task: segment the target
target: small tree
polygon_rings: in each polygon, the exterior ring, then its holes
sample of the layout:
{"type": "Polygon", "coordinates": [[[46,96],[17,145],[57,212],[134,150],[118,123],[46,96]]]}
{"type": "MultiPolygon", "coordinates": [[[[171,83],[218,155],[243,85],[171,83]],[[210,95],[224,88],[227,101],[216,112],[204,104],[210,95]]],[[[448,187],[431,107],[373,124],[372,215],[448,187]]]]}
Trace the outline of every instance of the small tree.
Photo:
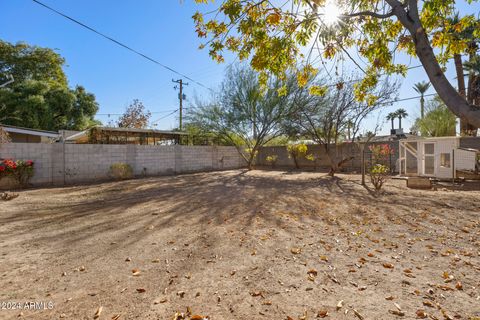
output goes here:
{"type": "Polygon", "coordinates": [[[117,123],[118,127],[127,128],[134,128],[139,129],[147,127],[151,114],[148,110],[146,110],[142,102],[137,99],[135,99],[126,109],[124,113],[120,118],[117,123]]]}
{"type": "Polygon", "coordinates": [[[386,165],[388,157],[393,154],[393,150],[387,143],[382,145],[378,145],[370,146],[369,148],[372,153],[372,163],[369,172],[371,181],[376,191],[380,191],[383,186],[389,175],[390,168],[386,165]]]}
{"type": "Polygon", "coordinates": [[[276,155],[270,155],[265,158],[267,159],[265,159],[268,164],[272,166],[272,168],[275,168],[278,158],[278,156],[276,155]]]}
{"type": "Polygon", "coordinates": [[[293,144],[287,145],[287,151],[289,155],[289,158],[292,158],[294,162],[296,168],[299,169],[300,167],[298,160],[307,156],[308,146],[303,143],[299,143],[301,144],[293,144]]]}

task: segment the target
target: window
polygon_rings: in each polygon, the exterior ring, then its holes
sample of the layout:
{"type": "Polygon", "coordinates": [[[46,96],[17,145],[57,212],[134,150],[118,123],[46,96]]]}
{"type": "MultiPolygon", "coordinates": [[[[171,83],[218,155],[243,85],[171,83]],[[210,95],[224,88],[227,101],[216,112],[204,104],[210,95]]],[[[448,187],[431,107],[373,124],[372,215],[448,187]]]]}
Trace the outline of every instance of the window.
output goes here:
{"type": "Polygon", "coordinates": [[[440,156],[440,166],[446,168],[450,168],[450,153],[441,153],[440,156]]]}

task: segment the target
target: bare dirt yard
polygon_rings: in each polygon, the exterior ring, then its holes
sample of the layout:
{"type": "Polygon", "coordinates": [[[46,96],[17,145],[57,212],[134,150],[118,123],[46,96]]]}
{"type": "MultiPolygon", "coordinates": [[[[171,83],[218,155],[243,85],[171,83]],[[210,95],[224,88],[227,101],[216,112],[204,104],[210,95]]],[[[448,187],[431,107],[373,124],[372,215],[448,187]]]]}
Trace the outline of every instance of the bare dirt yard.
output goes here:
{"type": "Polygon", "coordinates": [[[360,185],[360,177],[356,175],[340,175],[333,179],[321,173],[266,171],[227,171],[104,183],[97,185],[26,190],[13,200],[0,204],[0,319],[173,319],[176,312],[186,312],[187,308],[195,315],[209,316],[212,320],[227,319],[480,319],[480,190],[456,191],[442,189],[435,191],[408,190],[402,180],[389,180],[383,195],[377,197],[360,185]],[[26,302],[45,302],[44,310],[5,310],[14,307],[7,302],[21,303],[24,308],[26,302]]]}

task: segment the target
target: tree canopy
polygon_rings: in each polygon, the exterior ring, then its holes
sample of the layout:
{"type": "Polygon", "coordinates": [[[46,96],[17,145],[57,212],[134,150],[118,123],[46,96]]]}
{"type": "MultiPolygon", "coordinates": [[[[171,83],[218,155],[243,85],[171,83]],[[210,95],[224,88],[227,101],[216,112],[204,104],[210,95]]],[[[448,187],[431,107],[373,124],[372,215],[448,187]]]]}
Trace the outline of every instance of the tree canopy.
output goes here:
{"type": "Polygon", "coordinates": [[[73,89],[69,87],[66,76],[63,70],[64,59],[52,49],[33,46],[23,43],[13,44],[0,40],[0,83],[5,81],[8,74],[13,76],[14,82],[5,87],[0,89],[0,105],[7,116],[2,118],[2,123],[6,124],[45,130],[57,130],[62,129],[81,130],[98,123],[93,119],[98,109],[98,105],[93,94],[87,92],[83,86],[77,86],[73,89]]]}
{"type": "Polygon", "coordinates": [[[252,166],[259,148],[282,134],[282,122],[292,116],[301,105],[299,101],[307,92],[296,84],[295,78],[289,77],[286,82],[288,90],[286,94],[280,94],[279,91],[284,84],[278,79],[271,78],[267,85],[267,90],[261,90],[256,73],[250,68],[243,66],[230,67],[221,86],[220,94],[207,103],[197,102],[195,107],[190,108],[186,118],[189,123],[203,129],[204,132],[213,132],[220,138],[236,146],[244,157],[250,167],[252,166]]]}
{"type": "Polygon", "coordinates": [[[123,115],[119,119],[117,123],[117,127],[142,129],[147,127],[149,120],[151,116],[151,112],[145,109],[145,107],[142,102],[135,98],[132,103],[127,107],[123,115]]]}
{"type": "Polygon", "coordinates": [[[422,136],[438,137],[443,136],[455,136],[456,132],[456,116],[449,110],[438,96],[436,96],[427,102],[426,112],[423,118],[417,118],[412,131],[420,131],[422,136]]]}
{"type": "MultiPolygon", "coordinates": [[[[368,89],[376,86],[382,74],[397,74],[406,75],[407,65],[399,63],[395,56],[400,52],[418,57],[437,93],[453,113],[480,127],[480,109],[468,103],[449,82],[442,68],[448,59],[457,53],[467,52],[471,41],[462,37],[452,36],[467,30],[473,30],[472,36],[480,39],[480,22],[473,16],[463,16],[454,25],[449,18],[455,13],[457,3],[453,0],[426,0],[421,2],[417,0],[349,0],[292,0],[280,3],[262,0],[223,0],[217,10],[204,14],[198,12],[193,16],[198,36],[208,40],[201,47],[208,46],[213,59],[223,61],[224,50],[236,52],[241,60],[250,59],[251,66],[261,73],[260,79],[264,84],[270,73],[283,78],[289,69],[301,65],[298,80],[299,84],[305,85],[310,75],[316,71],[315,64],[326,59],[337,61],[350,59],[365,73],[362,81],[355,85],[355,94],[358,100],[373,103],[376,97],[368,93],[368,89]],[[308,46],[308,52],[301,51],[308,46]],[[357,53],[360,59],[353,58],[357,53]]],[[[323,94],[322,88],[312,87],[311,92],[323,94]]],[[[208,3],[214,0],[194,0],[198,3],[208,3]]],[[[468,4],[477,0],[467,0],[468,4]]]]}

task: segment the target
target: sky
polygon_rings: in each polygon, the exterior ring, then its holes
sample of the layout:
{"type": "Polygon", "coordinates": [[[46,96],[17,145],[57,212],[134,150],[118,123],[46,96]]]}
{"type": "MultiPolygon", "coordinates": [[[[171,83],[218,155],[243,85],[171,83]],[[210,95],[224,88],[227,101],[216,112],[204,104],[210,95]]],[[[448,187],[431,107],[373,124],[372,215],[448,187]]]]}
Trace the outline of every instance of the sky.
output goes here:
{"type": "MultiPolygon", "coordinates": [[[[105,124],[116,119],[134,99],[139,99],[152,113],[152,122],[155,128],[168,130],[178,126],[178,91],[174,90],[172,79],[176,80],[182,77],[127,50],[97,35],[29,0],[0,0],[0,39],[14,43],[21,41],[34,45],[53,48],[66,59],[65,71],[71,86],[81,85],[94,94],[100,106],[97,118],[105,124]]],[[[194,5],[193,0],[125,0],[121,1],[105,0],[40,0],[44,3],[127,45],[209,88],[216,90],[223,79],[225,66],[237,61],[233,55],[226,54],[226,63],[218,64],[210,59],[208,51],[197,49],[202,42],[197,36],[191,16],[198,10],[207,10],[205,6],[194,5]]],[[[419,100],[409,100],[386,107],[366,121],[364,130],[373,130],[378,118],[382,122],[386,114],[401,107],[407,110],[409,117],[401,121],[406,132],[419,113],[419,100]]],[[[428,79],[422,68],[409,70],[407,77],[403,79],[399,99],[418,96],[412,88],[415,83],[428,79]]],[[[185,80],[190,84],[183,89],[187,97],[186,105],[193,101],[195,96],[208,100],[211,92],[198,84],[185,80]]],[[[458,7],[462,14],[480,12],[480,2],[470,6],[460,1],[458,7]]],[[[449,64],[447,74],[451,83],[456,84],[453,65],[449,64]]],[[[420,65],[415,59],[401,57],[402,61],[412,66],[420,65]]],[[[390,123],[385,122],[379,134],[389,134],[390,123]]],[[[427,93],[435,93],[431,88],[427,93]]]]}

